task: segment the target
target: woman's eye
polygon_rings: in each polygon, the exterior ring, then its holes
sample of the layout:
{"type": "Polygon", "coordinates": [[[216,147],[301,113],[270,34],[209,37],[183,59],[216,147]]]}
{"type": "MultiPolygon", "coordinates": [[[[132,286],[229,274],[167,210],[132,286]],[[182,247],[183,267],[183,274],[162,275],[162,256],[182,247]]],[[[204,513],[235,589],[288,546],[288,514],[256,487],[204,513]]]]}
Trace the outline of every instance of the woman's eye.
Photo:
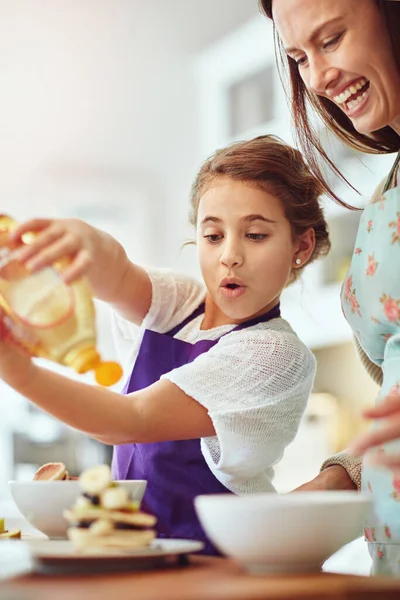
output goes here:
{"type": "Polygon", "coordinates": [[[253,241],[260,241],[264,240],[267,236],[266,234],[258,233],[249,233],[248,232],[247,237],[253,241]]]}
{"type": "Polygon", "coordinates": [[[330,47],[333,46],[339,42],[343,35],[343,33],[341,33],[332,38],[324,43],[323,44],[323,48],[325,49],[330,47]]]}
{"type": "Polygon", "coordinates": [[[220,234],[210,234],[202,236],[209,241],[211,243],[215,243],[221,240],[223,236],[220,234]]]}
{"type": "Polygon", "coordinates": [[[299,66],[304,66],[308,60],[306,56],[304,56],[297,59],[294,59],[296,64],[299,66]]]}

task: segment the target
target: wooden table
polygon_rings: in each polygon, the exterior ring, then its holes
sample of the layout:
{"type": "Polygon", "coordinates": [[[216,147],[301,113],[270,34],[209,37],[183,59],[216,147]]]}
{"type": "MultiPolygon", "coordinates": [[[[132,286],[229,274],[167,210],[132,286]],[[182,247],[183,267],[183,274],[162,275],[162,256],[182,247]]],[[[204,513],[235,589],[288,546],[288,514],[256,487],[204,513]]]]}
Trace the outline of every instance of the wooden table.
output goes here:
{"type": "Polygon", "coordinates": [[[189,566],[142,572],[72,576],[32,575],[17,578],[0,584],[0,600],[122,600],[128,599],[143,600],[323,600],[327,599],[344,600],[400,600],[400,581],[380,577],[372,578],[323,573],[310,575],[262,576],[252,576],[247,574],[234,562],[228,559],[191,556],[189,566]]]}

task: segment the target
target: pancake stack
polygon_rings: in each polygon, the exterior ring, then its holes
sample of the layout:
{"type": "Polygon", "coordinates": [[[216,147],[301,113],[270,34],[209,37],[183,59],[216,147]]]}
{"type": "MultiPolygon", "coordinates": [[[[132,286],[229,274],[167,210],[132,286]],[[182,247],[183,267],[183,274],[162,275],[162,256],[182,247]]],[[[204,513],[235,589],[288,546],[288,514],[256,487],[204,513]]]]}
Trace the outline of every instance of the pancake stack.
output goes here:
{"type": "Polygon", "coordinates": [[[156,518],[152,515],[140,511],[140,503],[131,501],[126,490],[121,485],[112,481],[110,468],[106,465],[101,465],[84,471],[79,479],[82,492],[72,507],[63,513],[70,525],[68,536],[77,549],[96,548],[121,548],[128,549],[148,546],[156,536],[155,526],[156,518]]]}

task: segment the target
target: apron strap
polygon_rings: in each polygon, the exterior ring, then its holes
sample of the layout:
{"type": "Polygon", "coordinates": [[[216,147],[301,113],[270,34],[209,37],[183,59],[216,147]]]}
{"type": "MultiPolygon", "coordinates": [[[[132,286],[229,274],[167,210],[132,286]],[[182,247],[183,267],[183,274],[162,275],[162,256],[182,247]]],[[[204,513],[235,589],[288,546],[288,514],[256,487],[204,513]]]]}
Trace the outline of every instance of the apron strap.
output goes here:
{"type": "Polygon", "coordinates": [[[192,320],[204,313],[205,309],[205,303],[203,302],[196,310],[179,324],[165,334],[166,335],[173,337],[184,327],[192,320]]]}
{"type": "Polygon", "coordinates": [[[399,165],[400,161],[400,151],[397,155],[396,159],[390,172],[388,177],[384,188],[382,193],[384,194],[386,192],[391,188],[394,182],[399,165]]]}
{"type": "Polygon", "coordinates": [[[233,331],[236,331],[247,328],[262,322],[267,322],[273,319],[281,317],[280,308],[280,303],[276,305],[266,313],[250,320],[242,323],[235,327],[233,331]]]}
{"type": "MultiPolygon", "coordinates": [[[[271,310],[264,314],[242,323],[235,327],[232,331],[236,331],[247,328],[262,322],[267,322],[273,319],[280,317],[280,302],[271,309],[271,310]]],[[[205,310],[205,303],[202,303],[196,310],[183,321],[164,335],[167,335],[173,337],[184,327],[192,320],[201,314],[203,314],[205,310]]]]}

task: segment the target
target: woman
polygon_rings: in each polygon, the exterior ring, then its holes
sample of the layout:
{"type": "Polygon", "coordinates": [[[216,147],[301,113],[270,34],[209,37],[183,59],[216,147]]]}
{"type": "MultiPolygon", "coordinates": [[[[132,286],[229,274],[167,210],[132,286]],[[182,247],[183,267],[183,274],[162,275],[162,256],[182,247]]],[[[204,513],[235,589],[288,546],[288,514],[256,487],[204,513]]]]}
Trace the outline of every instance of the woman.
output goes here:
{"type": "Polygon", "coordinates": [[[400,3],[395,0],[262,0],[260,4],[265,14],[274,21],[277,46],[290,75],[294,120],[300,146],[328,195],[340,202],[324,179],[318,165],[318,156],[329,162],[310,123],[307,107],[317,112],[327,126],[343,141],[357,150],[372,153],[399,153],[389,176],[376,192],[362,216],[353,258],[342,292],[342,304],[345,315],[354,332],[363,362],[375,380],[382,384],[376,408],[365,413],[367,417],[378,420],[374,430],[354,443],[350,452],[326,460],[319,476],[299,489],[338,489],[359,487],[361,475],[361,459],[351,458],[369,451],[364,462],[362,488],[373,494],[378,512],[366,529],[375,571],[400,575],[400,478],[397,474],[400,468],[400,287],[398,274],[400,265],[400,182],[397,174],[400,154],[400,3]]]}

